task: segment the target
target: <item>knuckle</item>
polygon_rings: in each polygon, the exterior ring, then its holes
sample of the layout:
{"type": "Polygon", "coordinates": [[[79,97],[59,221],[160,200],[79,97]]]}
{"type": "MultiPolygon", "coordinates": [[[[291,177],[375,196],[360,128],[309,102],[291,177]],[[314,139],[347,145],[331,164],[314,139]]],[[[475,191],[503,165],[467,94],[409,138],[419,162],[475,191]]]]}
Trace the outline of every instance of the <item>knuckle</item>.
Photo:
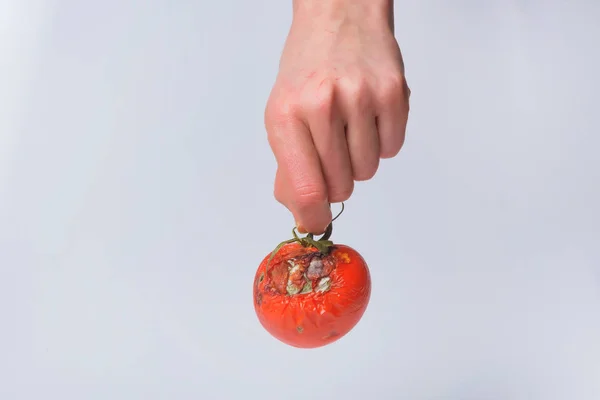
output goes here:
{"type": "Polygon", "coordinates": [[[405,135],[402,131],[401,133],[397,135],[397,139],[392,142],[387,144],[381,148],[380,155],[381,158],[386,159],[392,158],[396,156],[400,151],[404,144],[405,139],[405,135]]]}
{"type": "Polygon", "coordinates": [[[395,148],[390,147],[388,148],[382,149],[381,154],[381,158],[386,159],[392,158],[396,156],[399,153],[400,149],[399,147],[395,148]]]}
{"type": "Polygon", "coordinates": [[[304,185],[294,188],[295,202],[299,208],[309,208],[313,206],[319,205],[327,201],[327,194],[321,188],[316,185],[304,185]]]}
{"type": "Polygon", "coordinates": [[[264,119],[266,127],[278,126],[286,123],[295,116],[297,111],[295,102],[282,98],[274,100],[270,100],[265,109],[264,119]]]}
{"type": "Polygon", "coordinates": [[[280,190],[276,187],[273,193],[276,201],[282,204],[285,204],[285,200],[282,191],[280,190]]]}
{"type": "Polygon", "coordinates": [[[342,89],[347,96],[354,97],[360,97],[366,95],[368,92],[369,85],[365,78],[361,77],[354,77],[343,80],[341,85],[342,89]]]}
{"type": "Polygon", "coordinates": [[[296,90],[282,85],[276,85],[273,89],[268,99],[264,112],[264,124],[267,129],[280,126],[285,125],[290,121],[297,116],[300,110],[300,105],[298,93],[296,90]]]}
{"type": "Polygon", "coordinates": [[[354,179],[357,181],[366,181],[372,179],[375,175],[377,171],[379,164],[378,159],[377,161],[361,166],[361,168],[356,168],[354,174],[354,179]]]}
{"type": "Polygon", "coordinates": [[[354,188],[353,181],[348,185],[343,187],[339,187],[330,189],[329,201],[333,203],[337,203],[347,201],[351,196],[353,192],[354,188]]]}
{"type": "Polygon", "coordinates": [[[411,91],[406,82],[405,80],[404,83],[402,87],[401,98],[402,110],[406,116],[407,116],[410,110],[410,99],[411,91]]]}
{"type": "Polygon", "coordinates": [[[331,115],[334,107],[335,91],[335,86],[333,82],[330,78],[323,78],[317,85],[316,89],[307,91],[305,98],[305,107],[310,114],[331,115]]]}
{"type": "Polygon", "coordinates": [[[366,111],[371,105],[370,103],[371,99],[371,92],[369,83],[365,78],[359,77],[360,78],[347,79],[342,82],[340,90],[343,94],[345,101],[351,105],[356,110],[360,112],[366,111]]]}
{"type": "Polygon", "coordinates": [[[400,73],[396,73],[384,80],[384,81],[380,89],[379,97],[382,103],[386,104],[391,103],[395,103],[405,98],[407,89],[405,80],[404,76],[400,73]]]}
{"type": "Polygon", "coordinates": [[[296,104],[284,101],[275,105],[267,107],[265,114],[265,126],[267,133],[267,138],[271,144],[282,140],[284,136],[289,134],[290,130],[289,128],[293,126],[298,119],[299,112],[296,104]]]}
{"type": "Polygon", "coordinates": [[[354,178],[355,180],[360,182],[363,181],[367,181],[373,178],[375,174],[375,173],[363,171],[357,171],[354,178]]]}

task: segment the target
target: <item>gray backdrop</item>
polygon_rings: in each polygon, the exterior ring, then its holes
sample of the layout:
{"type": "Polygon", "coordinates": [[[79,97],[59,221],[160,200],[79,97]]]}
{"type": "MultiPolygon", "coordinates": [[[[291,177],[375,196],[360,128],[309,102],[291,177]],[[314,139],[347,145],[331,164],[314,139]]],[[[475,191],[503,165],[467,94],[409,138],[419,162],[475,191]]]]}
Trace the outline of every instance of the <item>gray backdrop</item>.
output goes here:
{"type": "Polygon", "coordinates": [[[288,238],[294,220],[271,196],[275,164],[263,129],[263,109],[277,70],[278,57],[291,19],[290,1],[150,1],[0,0],[0,399],[254,399],[597,400],[600,396],[600,164],[596,153],[600,143],[598,115],[600,3],[594,1],[522,0],[397,2],[396,26],[413,94],[406,146],[398,158],[384,161],[375,179],[358,185],[333,238],[361,251],[372,269],[373,299],[360,325],[340,342],[320,350],[300,351],[281,344],[265,333],[254,315],[251,296],[252,277],[260,260],[280,241],[288,238]]]}

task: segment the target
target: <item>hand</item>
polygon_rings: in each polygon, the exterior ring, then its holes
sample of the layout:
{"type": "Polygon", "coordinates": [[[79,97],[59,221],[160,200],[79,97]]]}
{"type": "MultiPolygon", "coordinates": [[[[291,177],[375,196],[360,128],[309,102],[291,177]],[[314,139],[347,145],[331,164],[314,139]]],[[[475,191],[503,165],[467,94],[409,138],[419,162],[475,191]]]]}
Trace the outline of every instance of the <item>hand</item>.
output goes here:
{"type": "Polygon", "coordinates": [[[321,234],[332,219],[329,203],[346,201],[353,192],[355,182],[371,179],[378,169],[380,158],[393,158],[403,145],[409,109],[409,89],[405,80],[402,56],[394,35],[392,0],[296,0],[294,4],[294,18],[280,62],[280,69],[265,110],[265,122],[269,141],[278,165],[275,181],[274,197],[291,211],[300,232],[321,234]]]}

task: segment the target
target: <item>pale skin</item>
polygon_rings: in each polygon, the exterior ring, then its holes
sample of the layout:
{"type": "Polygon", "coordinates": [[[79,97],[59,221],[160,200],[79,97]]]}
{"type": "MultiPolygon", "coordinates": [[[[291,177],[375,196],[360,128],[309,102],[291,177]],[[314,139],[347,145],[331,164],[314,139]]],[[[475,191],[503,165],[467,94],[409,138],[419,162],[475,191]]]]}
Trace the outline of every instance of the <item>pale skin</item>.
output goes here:
{"type": "Polygon", "coordinates": [[[281,58],[279,71],[265,110],[265,122],[269,142],[278,164],[274,192],[275,198],[290,210],[300,232],[323,233],[333,217],[329,204],[347,201],[353,192],[355,182],[369,180],[375,175],[381,159],[396,157],[404,142],[409,108],[410,91],[405,80],[402,56],[394,35],[393,18],[393,0],[293,0],[293,20],[281,58]]]}

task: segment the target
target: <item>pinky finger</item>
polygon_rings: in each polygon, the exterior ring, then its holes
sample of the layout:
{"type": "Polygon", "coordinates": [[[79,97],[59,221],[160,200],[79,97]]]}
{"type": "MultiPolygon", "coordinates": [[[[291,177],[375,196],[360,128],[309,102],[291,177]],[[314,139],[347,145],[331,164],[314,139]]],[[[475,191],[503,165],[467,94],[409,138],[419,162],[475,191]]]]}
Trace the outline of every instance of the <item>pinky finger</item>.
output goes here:
{"type": "Polygon", "coordinates": [[[391,158],[396,156],[404,145],[407,122],[409,113],[409,101],[410,91],[404,79],[402,89],[392,97],[391,101],[382,102],[378,119],[378,127],[380,139],[380,158],[391,158]]]}

